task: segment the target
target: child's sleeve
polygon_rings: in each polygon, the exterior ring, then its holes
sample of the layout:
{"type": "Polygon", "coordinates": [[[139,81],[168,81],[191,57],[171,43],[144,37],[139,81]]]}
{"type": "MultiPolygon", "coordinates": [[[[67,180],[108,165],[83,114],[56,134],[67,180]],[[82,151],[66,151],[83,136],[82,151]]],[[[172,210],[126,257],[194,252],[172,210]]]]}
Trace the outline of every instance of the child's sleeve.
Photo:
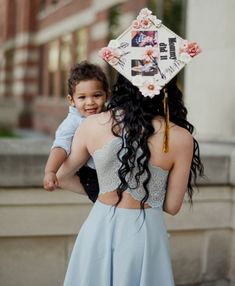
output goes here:
{"type": "Polygon", "coordinates": [[[79,126],[81,123],[82,119],[75,118],[75,117],[70,114],[68,114],[68,115],[60,125],[56,131],[55,135],[55,139],[53,143],[52,148],[57,148],[55,147],[63,148],[67,154],[68,155],[70,154],[71,150],[72,141],[76,130],[79,126]]]}

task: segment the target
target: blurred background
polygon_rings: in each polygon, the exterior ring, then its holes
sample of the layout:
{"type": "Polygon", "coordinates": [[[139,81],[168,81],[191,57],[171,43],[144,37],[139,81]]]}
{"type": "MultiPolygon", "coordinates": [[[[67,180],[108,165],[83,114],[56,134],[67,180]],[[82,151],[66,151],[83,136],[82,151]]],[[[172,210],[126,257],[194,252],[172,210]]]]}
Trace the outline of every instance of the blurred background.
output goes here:
{"type": "Polygon", "coordinates": [[[188,118],[195,127],[195,135],[200,142],[202,158],[205,166],[206,177],[199,181],[199,191],[195,192],[194,206],[190,208],[186,200],[179,215],[175,217],[166,216],[176,285],[235,286],[235,97],[235,82],[234,78],[235,56],[235,0],[0,0],[0,205],[0,286],[32,286],[43,285],[47,286],[62,285],[68,261],[76,235],[92,204],[86,198],[64,191],[49,193],[42,190],[43,172],[55,131],[68,112],[66,82],[68,73],[72,65],[85,59],[101,65],[105,70],[112,84],[115,72],[101,60],[97,53],[99,49],[107,45],[108,41],[116,37],[128,27],[142,8],[147,7],[166,25],[182,37],[199,43],[203,53],[190,63],[178,76],[178,81],[184,93],[185,103],[189,112],[188,118]]]}

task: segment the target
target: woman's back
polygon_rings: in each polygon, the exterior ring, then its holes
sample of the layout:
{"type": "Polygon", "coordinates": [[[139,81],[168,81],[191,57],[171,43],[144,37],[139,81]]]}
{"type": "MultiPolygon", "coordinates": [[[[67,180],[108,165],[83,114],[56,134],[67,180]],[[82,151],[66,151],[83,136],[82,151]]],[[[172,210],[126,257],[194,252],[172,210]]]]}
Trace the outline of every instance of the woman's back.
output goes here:
{"type": "MultiPolygon", "coordinates": [[[[88,120],[86,128],[87,148],[89,152],[94,158],[97,170],[100,186],[100,193],[99,200],[108,204],[115,204],[117,201],[117,193],[113,192],[118,186],[120,181],[118,175],[118,170],[120,166],[120,162],[118,161],[117,154],[121,147],[122,142],[121,138],[114,136],[112,132],[113,118],[112,120],[110,112],[106,112],[92,116],[88,120]]],[[[188,141],[192,140],[190,133],[184,129],[171,123],[170,126],[170,150],[168,153],[164,153],[162,149],[162,145],[164,133],[164,119],[158,116],[152,122],[155,132],[149,139],[148,144],[150,151],[149,169],[152,177],[149,183],[150,195],[148,200],[145,204],[145,207],[150,207],[162,206],[165,197],[167,177],[174,164],[177,160],[178,156],[181,156],[185,143],[185,137],[188,141]],[[154,196],[151,195],[155,192],[154,196]]],[[[145,194],[141,185],[146,176],[142,175],[142,180],[140,180],[140,185],[137,189],[133,177],[129,182],[133,188],[123,193],[123,198],[118,207],[135,208],[140,208],[140,201],[145,194]]],[[[134,173],[138,172],[135,168],[134,173]]]]}

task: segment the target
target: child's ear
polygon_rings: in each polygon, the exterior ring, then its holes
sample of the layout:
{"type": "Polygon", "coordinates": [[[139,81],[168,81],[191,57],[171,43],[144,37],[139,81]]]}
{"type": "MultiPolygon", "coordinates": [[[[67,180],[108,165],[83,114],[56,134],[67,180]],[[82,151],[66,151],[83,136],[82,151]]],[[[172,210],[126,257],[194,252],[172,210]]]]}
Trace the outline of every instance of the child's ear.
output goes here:
{"type": "Polygon", "coordinates": [[[68,94],[67,96],[67,100],[70,106],[74,106],[73,96],[72,98],[72,96],[68,94]]]}

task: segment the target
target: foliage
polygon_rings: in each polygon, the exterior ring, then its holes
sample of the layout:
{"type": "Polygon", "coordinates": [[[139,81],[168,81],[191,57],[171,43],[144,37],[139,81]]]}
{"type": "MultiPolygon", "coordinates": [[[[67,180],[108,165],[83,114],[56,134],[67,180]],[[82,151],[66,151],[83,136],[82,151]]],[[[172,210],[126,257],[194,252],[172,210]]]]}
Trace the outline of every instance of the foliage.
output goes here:
{"type": "Polygon", "coordinates": [[[4,126],[0,126],[0,138],[17,138],[20,136],[18,135],[9,127],[4,126]]]}

